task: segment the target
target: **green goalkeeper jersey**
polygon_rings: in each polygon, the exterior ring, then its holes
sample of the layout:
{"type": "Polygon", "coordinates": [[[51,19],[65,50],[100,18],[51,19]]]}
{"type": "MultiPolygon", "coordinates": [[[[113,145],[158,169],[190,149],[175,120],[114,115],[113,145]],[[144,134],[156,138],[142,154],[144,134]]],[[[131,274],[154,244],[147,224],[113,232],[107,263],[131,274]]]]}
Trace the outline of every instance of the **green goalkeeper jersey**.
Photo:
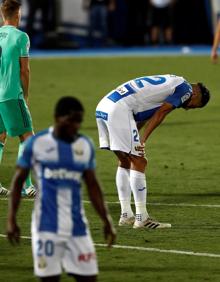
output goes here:
{"type": "Polygon", "coordinates": [[[29,57],[29,51],[30,43],[29,38],[27,34],[17,29],[16,27],[8,25],[0,27],[0,102],[2,102],[13,99],[23,98],[23,91],[20,76],[20,58],[25,57],[29,57]]]}

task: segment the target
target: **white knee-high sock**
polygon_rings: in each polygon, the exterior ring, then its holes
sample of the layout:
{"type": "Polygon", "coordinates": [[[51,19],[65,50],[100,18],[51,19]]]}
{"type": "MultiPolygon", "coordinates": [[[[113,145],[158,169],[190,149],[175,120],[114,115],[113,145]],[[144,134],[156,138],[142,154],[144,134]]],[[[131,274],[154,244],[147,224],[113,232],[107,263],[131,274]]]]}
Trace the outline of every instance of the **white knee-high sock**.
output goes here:
{"type": "Polygon", "coordinates": [[[146,207],[147,191],[147,187],[146,178],[144,173],[133,170],[130,170],[130,183],[131,189],[133,193],[135,203],[136,211],[136,220],[144,220],[149,217],[146,207]]]}
{"type": "Polygon", "coordinates": [[[131,207],[131,197],[130,178],[130,169],[126,169],[121,167],[118,167],[116,174],[116,184],[118,192],[119,199],[121,206],[121,214],[126,214],[127,217],[129,217],[133,216],[133,213],[131,207]]]}

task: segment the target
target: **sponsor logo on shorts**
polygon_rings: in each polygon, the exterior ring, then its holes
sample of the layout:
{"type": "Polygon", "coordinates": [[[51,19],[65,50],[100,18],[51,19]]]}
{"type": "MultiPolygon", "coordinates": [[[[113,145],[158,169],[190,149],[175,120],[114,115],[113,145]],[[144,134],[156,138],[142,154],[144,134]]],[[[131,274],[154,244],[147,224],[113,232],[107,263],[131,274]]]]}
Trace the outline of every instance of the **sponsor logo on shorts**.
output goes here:
{"type": "Polygon", "coordinates": [[[78,261],[80,262],[84,262],[88,263],[92,260],[96,260],[96,254],[94,253],[88,253],[86,254],[80,254],[78,257],[78,261]]]}
{"type": "Polygon", "coordinates": [[[102,119],[107,121],[108,119],[108,113],[107,113],[100,111],[96,111],[96,118],[98,119],[102,119]]]}

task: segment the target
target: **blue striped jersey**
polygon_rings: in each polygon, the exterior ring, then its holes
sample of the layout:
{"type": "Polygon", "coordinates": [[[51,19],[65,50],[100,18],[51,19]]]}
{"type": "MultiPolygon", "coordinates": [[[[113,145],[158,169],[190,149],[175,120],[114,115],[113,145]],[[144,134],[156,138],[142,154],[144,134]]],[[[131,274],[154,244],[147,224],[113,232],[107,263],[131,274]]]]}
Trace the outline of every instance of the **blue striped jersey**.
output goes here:
{"type": "Polygon", "coordinates": [[[90,139],[80,134],[73,143],[69,143],[56,139],[53,135],[53,128],[49,129],[41,132],[27,140],[22,156],[18,159],[18,166],[25,168],[31,168],[34,173],[38,191],[35,202],[32,218],[32,230],[50,232],[68,236],[82,236],[86,235],[88,231],[87,226],[87,222],[81,200],[81,181],[83,174],[86,170],[93,170],[95,166],[94,148],[90,139]]]}

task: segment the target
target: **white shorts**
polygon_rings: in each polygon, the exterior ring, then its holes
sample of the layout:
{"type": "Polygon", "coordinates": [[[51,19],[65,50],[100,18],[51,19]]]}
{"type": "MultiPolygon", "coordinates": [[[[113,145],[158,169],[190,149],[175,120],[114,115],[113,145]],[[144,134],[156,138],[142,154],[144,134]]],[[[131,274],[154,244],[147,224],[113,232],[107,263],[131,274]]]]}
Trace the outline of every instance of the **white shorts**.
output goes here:
{"type": "Polygon", "coordinates": [[[106,98],[103,98],[98,105],[96,109],[96,118],[99,136],[99,140],[100,148],[105,149],[109,149],[113,151],[120,151],[134,155],[139,155],[135,148],[140,145],[140,138],[138,130],[133,115],[132,111],[125,105],[121,103],[114,103],[110,100],[106,98]]]}
{"type": "Polygon", "coordinates": [[[34,269],[35,275],[39,277],[56,276],[61,274],[63,269],[69,274],[74,274],[84,276],[92,276],[97,274],[98,270],[95,249],[90,235],[75,237],[67,237],[48,232],[33,232],[32,235],[32,249],[34,264],[34,269]]]}

